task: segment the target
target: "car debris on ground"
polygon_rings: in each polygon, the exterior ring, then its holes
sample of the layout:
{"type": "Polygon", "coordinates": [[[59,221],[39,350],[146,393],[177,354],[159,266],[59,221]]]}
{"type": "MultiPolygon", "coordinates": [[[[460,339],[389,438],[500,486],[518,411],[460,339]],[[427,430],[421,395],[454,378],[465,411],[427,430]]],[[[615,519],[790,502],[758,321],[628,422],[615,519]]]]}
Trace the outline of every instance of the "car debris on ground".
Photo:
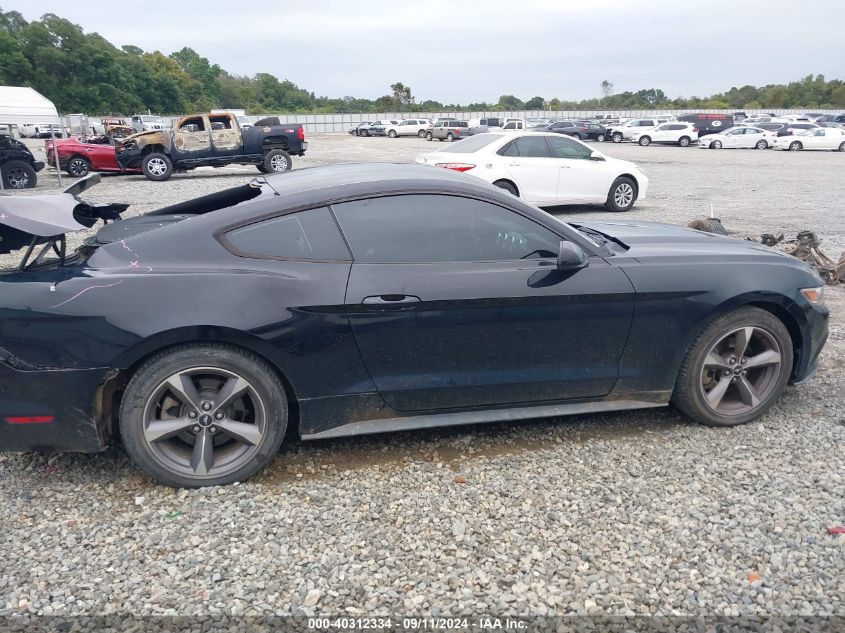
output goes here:
{"type": "MultiPolygon", "coordinates": [[[[841,254],[839,260],[835,261],[826,255],[820,248],[821,239],[815,231],[804,230],[798,232],[794,239],[786,239],[783,233],[777,236],[771,233],[763,233],[760,238],[746,237],[748,241],[758,241],[767,246],[775,248],[810,264],[828,285],[834,285],[845,281],[845,251],[841,254]]],[[[721,235],[730,235],[718,218],[702,218],[694,220],[687,225],[689,228],[721,235]]]]}

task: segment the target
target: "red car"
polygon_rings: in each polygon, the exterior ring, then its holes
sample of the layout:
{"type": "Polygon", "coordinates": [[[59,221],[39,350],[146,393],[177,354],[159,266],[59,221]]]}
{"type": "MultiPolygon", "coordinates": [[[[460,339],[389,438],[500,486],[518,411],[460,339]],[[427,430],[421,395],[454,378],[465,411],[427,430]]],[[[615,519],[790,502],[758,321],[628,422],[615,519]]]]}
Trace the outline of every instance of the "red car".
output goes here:
{"type": "MultiPolygon", "coordinates": [[[[106,172],[121,172],[120,167],[116,159],[114,140],[106,135],[98,134],[84,137],[73,137],[56,140],[60,168],[75,177],[83,177],[91,171],[106,172]]],[[[46,140],[45,149],[50,165],[55,163],[52,140],[46,140]]],[[[126,168],[126,173],[140,173],[140,168],[126,168]]]]}

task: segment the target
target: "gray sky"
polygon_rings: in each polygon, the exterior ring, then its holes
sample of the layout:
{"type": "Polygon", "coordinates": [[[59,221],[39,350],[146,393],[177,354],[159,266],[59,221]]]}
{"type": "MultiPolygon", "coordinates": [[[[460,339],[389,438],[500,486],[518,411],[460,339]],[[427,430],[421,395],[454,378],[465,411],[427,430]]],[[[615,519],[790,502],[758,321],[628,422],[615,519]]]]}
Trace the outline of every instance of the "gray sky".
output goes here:
{"type": "Polygon", "coordinates": [[[501,94],[514,94],[524,100],[536,95],[572,100],[601,96],[599,84],[607,78],[618,92],[653,87],[663,89],[669,97],[702,96],[747,84],[760,85],[796,80],[814,72],[845,79],[845,0],[814,0],[806,11],[794,0],[690,2],[683,0],[524,0],[507,2],[466,0],[411,2],[372,0],[365,2],[331,0],[250,2],[211,0],[174,3],[126,1],[0,0],[3,10],[18,10],[30,21],[49,11],[99,33],[116,45],[130,44],[168,54],[187,45],[234,74],[250,75],[266,71],[320,95],[376,98],[389,92],[389,85],[397,81],[410,85],[417,100],[433,99],[446,103],[496,101],[501,94]]]}

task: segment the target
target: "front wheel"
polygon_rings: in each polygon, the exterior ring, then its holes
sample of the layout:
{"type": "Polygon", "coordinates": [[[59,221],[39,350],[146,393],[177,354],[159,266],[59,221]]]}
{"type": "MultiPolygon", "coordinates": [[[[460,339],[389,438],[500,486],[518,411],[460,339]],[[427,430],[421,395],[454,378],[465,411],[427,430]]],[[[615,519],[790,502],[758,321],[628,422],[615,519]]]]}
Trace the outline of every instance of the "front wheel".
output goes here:
{"type": "Polygon", "coordinates": [[[359,133],[360,136],[369,137],[369,131],[367,130],[361,130],[359,133]]]}
{"type": "Polygon", "coordinates": [[[11,160],[0,166],[0,176],[2,176],[3,184],[4,188],[11,189],[35,188],[37,181],[37,176],[33,167],[27,163],[19,160],[11,160]]]}
{"type": "Polygon", "coordinates": [[[144,157],[141,163],[142,171],[147,179],[155,181],[165,181],[169,179],[173,172],[173,166],[169,157],[165,154],[157,152],[152,152],[144,157]]]}
{"type": "Polygon", "coordinates": [[[801,142],[795,141],[794,141],[789,145],[788,149],[791,151],[797,151],[801,150],[803,146],[802,146],[801,142]]]}
{"type": "Polygon", "coordinates": [[[703,424],[715,426],[734,426],[748,422],[764,414],[780,396],[789,380],[793,359],[792,341],[784,324],[772,314],[759,308],[749,307],[735,310],[719,317],[706,328],[689,349],[680,369],[672,401],[674,405],[691,418],[703,424]]]}
{"type": "Polygon", "coordinates": [[[629,210],[633,205],[636,199],[637,193],[636,184],[629,177],[619,177],[613,183],[610,188],[605,206],[608,210],[616,212],[624,212],[629,210]]]}
{"type": "Polygon", "coordinates": [[[615,143],[621,143],[623,139],[623,135],[620,133],[614,133],[612,136],[612,141],[615,143]]]}
{"type": "Polygon", "coordinates": [[[90,172],[91,164],[85,157],[79,156],[73,156],[68,162],[66,170],[71,176],[79,178],[86,176],[90,172]]]}
{"type": "Polygon", "coordinates": [[[573,138],[577,140],[581,140],[582,138],[580,134],[579,133],[575,133],[571,135],[572,137],[573,138]]]}
{"type": "Polygon", "coordinates": [[[650,137],[646,136],[642,136],[638,141],[639,145],[644,147],[650,145],[651,141],[650,137]]]}
{"type": "Polygon", "coordinates": [[[691,144],[691,139],[688,137],[684,137],[679,138],[678,145],[681,147],[687,147],[691,144]]]}
{"type": "Polygon", "coordinates": [[[840,152],[845,152],[845,142],[842,142],[838,148],[839,153],[840,152]]]}
{"type": "Polygon", "coordinates": [[[283,150],[275,149],[266,154],[263,162],[266,173],[280,173],[288,171],[292,168],[292,161],[290,155],[283,150]]]}
{"type": "Polygon", "coordinates": [[[215,485],[224,485],[249,478],[265,466],[276,454],[285,434],[288,416],[284,387],[271,366],[251,353],[227,345],[206,344],[181,346],[156,355],[146,362],[134,373],[125,390],[120,407],[119,425],[124,446],[135,463],[156,480],[170,486],[192,488],[215,485]]]}
{"type": "Polygon", "coordinates": [[[390,130],[387,135],[388,135],[389,138],[396,138],[397,136],[397,135],[396,131],[392,130],[390,130]]]}
{"type": "Polygon", "coordinates": [[[430,132],[428,132],[425,137],[427,141],[432,141],[433,139],[433,134],[430,132]]]}
{"type": "Polygon", "coordinates": [[[710,145],[711,150],[712,149],[721,149],[723,144],[719,141],[713,141],[710,145]]]}
{"type": "Polygon", "coordinates": [[[599,134],[598,136],[597,134],[596,141],[599,142],[603,142],[607,139],[606,138],[604,134],[599,134]]]}

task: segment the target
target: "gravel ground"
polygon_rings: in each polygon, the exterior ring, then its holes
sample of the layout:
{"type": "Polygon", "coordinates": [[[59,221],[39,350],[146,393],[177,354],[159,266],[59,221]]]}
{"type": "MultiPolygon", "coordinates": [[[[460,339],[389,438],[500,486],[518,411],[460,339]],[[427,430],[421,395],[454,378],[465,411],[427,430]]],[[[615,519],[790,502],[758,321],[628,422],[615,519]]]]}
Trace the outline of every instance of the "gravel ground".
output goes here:
{"type": "MultiPolygon", "coordinates": [[[[137,471],[119,446],[99,455],[0,454],[0,614],[242,615],[275,613],[351,615],[547,614],[780,616],[821,614],[845,616],[845,536],[828,535],[827,527],[845,524],[845,413],[845,288],[832,287],[827,295],[832,314],[831,333],[816,379],[801,387],[790,387],[778,405],[760,421],[732,430],[696,426],[669,409],[302,443],[292,437],[267,471],[250,482],[225,488],[179,491],[156,485],[137,471]]],[[[844,155],[603,145],[607,154],[639,161],[651,178],[650,197],[624,217],[684,223],[713,209],[731,230],[754,234],[811,228],[820,232],[831,255],[845,248],[844,155]]],[[[131,201],[138,212],[247,181],[258,173],[248,167],[179,174],[167,183],[150,183],[139,177],[110,177],[90,192],[90,199],[131,201]]],[[[308,158],[295,160],[296,167],[343,161],[407,160],[433,145],[416,139],[365,139],[312,135],[308,158]]],[[[585,207],[555,211],[579,217],[608,217],[602,210],[585,207]]],[[[56,184],[49,172],[35,191],[47,192],[56,184]]]]}

